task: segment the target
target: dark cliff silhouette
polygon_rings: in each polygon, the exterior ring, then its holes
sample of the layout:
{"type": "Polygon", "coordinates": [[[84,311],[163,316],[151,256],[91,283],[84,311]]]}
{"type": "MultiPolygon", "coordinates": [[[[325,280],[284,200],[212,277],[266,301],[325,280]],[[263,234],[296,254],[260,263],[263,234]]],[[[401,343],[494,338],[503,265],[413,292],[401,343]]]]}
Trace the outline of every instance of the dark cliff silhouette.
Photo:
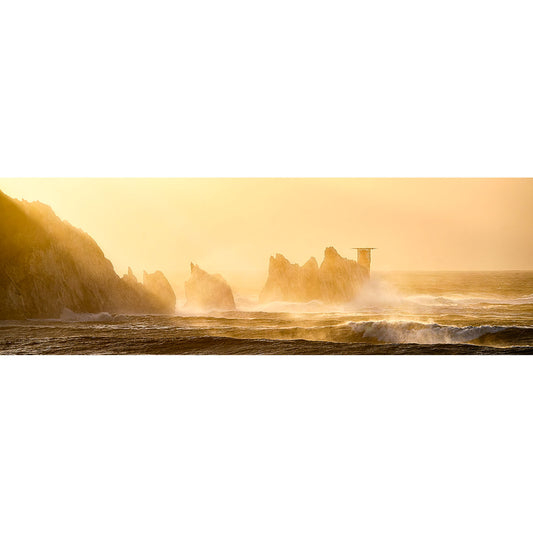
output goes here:
{"type": "Polygon", "coordinates": [[[0,191],[0,319],[45,318],[58,318],[66,308],[78,313],[173,313],[175,306],[175,296],[169,284],[164,290],[154,288],[163,286],[160,273],[156,273],[157,283],[148,278],[147,287],[142,284],[133,285],[117,275],[112,265],[94,240],[85,232],[58,218],[50,207],[39,202],[15,201],[0,191]]]}

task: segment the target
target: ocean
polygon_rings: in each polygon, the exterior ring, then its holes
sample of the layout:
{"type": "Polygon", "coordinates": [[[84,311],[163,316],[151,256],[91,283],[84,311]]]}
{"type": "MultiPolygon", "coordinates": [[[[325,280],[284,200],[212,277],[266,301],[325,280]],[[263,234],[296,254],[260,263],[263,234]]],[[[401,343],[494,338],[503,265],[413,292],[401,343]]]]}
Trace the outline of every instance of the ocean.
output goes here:
{"type": "Polygon", "coordinates": [[[66,309],[60,319],[49,319],[0,322],[0,354],[302,354],[533,354],[533,272],[507,271],[503,272],[425,272],[373,273],[370,281],[353,302],[339,306],[329,306],[317,301],[305,303],[275,302],[261,305],[254,296],[236,294],[237,311],[204,313],[187,309],[178,302],[176,315],[144,315],[76,314],[66,309]]]}

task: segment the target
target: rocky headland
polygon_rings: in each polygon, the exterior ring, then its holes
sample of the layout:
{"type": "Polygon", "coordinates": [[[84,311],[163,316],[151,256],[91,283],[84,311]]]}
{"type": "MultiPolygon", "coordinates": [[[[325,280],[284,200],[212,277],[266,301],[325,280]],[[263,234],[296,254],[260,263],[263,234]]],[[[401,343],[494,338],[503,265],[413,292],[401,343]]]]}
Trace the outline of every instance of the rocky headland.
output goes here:
{"type": "Polygon", "coordinates": [[[57,217],[50,207],[42,203],[14,200],[0,191],[0,319],[49,318],[59,318],[65,309],[78,313],[174,313],[175,295],[162,273],[157,272],[145,278],[146,285],[137,282],[130,269],[129,274],[122,278],[117,275],[111,263],[97,244],[88,234],[57,217]]]}
{"type": "Polygon", "coordinates": [[[314,300],[320,300],[326,303],[345,303],[354,299],[362,286],[369,277],[369,268],[360,264],[356,261],[342,257],[333,247],[327,247],[324,253],[324,258],[319,268],[316,258],[312,257],[302,266],[290,263],[283,255],[279,254],[270,258],[268,277],[265,285],[260,295],[260,303],[276,301],[307,302],[314,300]]]}

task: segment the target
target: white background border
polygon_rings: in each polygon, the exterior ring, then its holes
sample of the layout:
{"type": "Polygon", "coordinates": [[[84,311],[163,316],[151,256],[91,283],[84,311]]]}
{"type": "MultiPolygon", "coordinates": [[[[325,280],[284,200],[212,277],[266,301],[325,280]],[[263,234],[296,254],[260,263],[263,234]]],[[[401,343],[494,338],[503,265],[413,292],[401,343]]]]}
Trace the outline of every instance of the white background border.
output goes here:
{"type": "Polygon", "coordinates": [[[350,357],[155,357],[33,357],[1,359],[0,394],[2,438],[0,491],[2,532],[114,532],[177,531],[272,532],[390,532],[530,532],[533,464],[531,418],[531,357],[386,356],[350,357]]]}
{"type": "Polygon", "coordinates": [[[6,176],[93,177],[238,176],[320,176],[421,177],[425,176],[530,177],[533,134],[532,6],[529,0],[366,1],[240,0],[151,1],[99,0],[75,2],[68,0],[5,0],[0,9],[1,98],[0,103],[1,175],[6,176]]]}

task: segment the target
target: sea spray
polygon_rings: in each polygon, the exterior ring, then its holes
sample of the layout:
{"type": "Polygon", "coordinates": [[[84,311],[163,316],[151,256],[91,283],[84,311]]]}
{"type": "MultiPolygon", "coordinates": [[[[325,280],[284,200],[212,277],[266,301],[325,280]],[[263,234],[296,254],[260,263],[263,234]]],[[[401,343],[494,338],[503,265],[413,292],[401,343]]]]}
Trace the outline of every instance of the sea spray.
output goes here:
{"type": "Polygon", "coordinates": [[[488,325],[472,326],[456,326],[410,321],[397,321],[382,320],[376,321],[352,322],[348,324],[360,341],[400,344],[410,343],[423,344],[458,344],[476,342],[483,343],[483,339],[489,339],[497,345],[521,345],[533,342],[533,327],[512,327],[488,325]],[[512,338],[508,333],[513,333],[512,338]]]}

